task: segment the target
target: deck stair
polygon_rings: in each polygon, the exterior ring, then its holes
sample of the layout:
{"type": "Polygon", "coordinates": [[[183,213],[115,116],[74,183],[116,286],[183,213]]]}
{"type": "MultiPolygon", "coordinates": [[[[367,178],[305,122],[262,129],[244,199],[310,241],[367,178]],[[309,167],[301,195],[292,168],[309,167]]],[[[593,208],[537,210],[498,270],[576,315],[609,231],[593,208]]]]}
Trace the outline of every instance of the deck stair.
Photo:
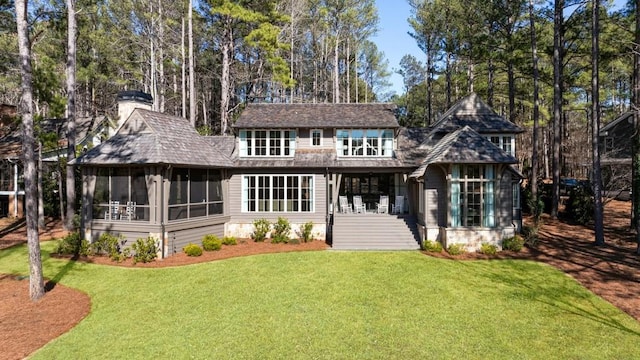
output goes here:
{"type": "Polygon", "coordinates": [[[407,214],[398,215],[368,213],[364,214],[334,214],[332,249],[339,250],[414,250],[420,247],[418,242],[419,236],[415,217],[407,214]]]}

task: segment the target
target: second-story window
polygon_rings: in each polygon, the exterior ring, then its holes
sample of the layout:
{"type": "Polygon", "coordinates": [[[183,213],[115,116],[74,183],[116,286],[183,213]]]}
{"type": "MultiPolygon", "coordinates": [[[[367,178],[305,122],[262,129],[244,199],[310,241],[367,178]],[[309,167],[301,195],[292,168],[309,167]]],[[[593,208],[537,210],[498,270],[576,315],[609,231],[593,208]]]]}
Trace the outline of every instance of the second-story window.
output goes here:
{"type": "Polygon", "coordinates": [[[371,129],[341,129],[336,131],[336,150],[338,156],[361,157],[391,157],[393,150],[393,130],[371,129]]]}
{"type": "Polygon", "coordinates": [[[515,157],[515,150],[514,137],[511,135],[493,135],[488,138],[490,141],[507,153],[515,157]]]}
{"type": "Polygon", "coordinates": [[[295,152],[296,134],[295,130],[240,130],[239,134],[240,142],[239,146],[240,152],[240,156],[258,157],[281,156],[293,156],[295,152]]]}
{"type": "Polygon", "coordinates": [[[311,131],[311,144],[313,147],[317,147],[322,146],[322,141],[323,133],[321,129],[314,129],[312,130],[311,131]]]}

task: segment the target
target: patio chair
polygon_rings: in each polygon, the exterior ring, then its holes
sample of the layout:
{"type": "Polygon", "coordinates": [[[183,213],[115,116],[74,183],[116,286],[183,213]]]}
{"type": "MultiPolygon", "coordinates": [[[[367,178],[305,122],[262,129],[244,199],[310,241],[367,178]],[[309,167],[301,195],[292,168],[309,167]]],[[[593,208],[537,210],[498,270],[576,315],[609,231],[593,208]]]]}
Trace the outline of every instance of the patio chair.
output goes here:
{"type": "Polygon", "coordinates": [[[353,198],[353,211],[356,213],[366,213],[366,205],[362,202],[362,197],[358,195],[354,195],[353,198]]]}
{"type": "Polygon", "coordinates": [[[404,213],[404,196],[396,196],[395,198],[395,202],[396,203],[392,204],[392,214],[400,214],[404,213]]]}
{"type": "Polygon", "coordinates": [[[351,206],[348,202],[348,200],[346,196],[339,196],[339,200],[340,210],[341,213],[351,213],[352,211],[351,206]]]}
{"type": "Polygon", "coordinates": [[[108,211],[105,215],[105,219],[118,220],[120,215],[120,202],[118,201],[111,201],[110,204],[108,211]]]}
{"type": "Polygon", "coordinates": [[[126,204],[125,213],[126,219],[130,221],[135,219],[136,202],[127,202],[126,204]]]}
{"type": "Polygon", "coordinates": [[[386,195],[381,195],[380,198],[379,202],[377,205],[377,213],[383,214],[387,214],[388,213],[389,201],[389,197],[386,195]]]}

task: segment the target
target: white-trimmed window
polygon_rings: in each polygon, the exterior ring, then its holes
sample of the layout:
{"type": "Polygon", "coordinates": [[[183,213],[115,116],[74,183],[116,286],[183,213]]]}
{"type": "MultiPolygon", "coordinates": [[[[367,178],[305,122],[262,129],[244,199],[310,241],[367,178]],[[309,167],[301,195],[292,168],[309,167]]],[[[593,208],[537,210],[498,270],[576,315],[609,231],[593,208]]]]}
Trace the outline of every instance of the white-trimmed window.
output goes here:
{"type": "Polygon", "coordinates": [[[312,129],[310,132],[311,147],[319,147],[323,145],[323,130],[321,129],[312,129]]]}
{"type": "Polygon", "coordinates": [[[239,142],[240,156],[245,157],[291,157],[295,155],[296,141],[296,130],[240,130],[239,135],[239,142]]]}
{"type": "Polygon", "coordinates": [[[387,129],[340,129],[336,131],[336,152],[339,157],[391,157],[393,150],[393,130],[387,129]]]}
{"type": "Polygon", "coordinates": [[[242,212],[314,212],[314,177],[311,175],[244,175],[242,178],[242,212]]]}
{"type": "Polygon", "coordinates": [[[492,135],[488,137],[490,141],[507,153],[515,157],[515,137],[512,135],[492,135]]]}
{"type": "Polygon", "coordinates": [[[495,227],[495,165],[468,165],[453,165],[451,172],[451,227],[495,227]]]}

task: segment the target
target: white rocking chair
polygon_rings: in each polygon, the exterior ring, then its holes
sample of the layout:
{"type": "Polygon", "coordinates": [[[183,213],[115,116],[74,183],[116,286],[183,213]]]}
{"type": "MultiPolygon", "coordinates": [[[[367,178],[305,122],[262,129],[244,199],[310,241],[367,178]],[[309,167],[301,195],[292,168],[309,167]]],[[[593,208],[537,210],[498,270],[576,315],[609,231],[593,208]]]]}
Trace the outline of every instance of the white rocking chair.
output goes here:
{"type": "Polygon", "coordinates": [[[340,210],[341,213],[351,213],[352,211],[351,206],[348,202],[348,198],[345,196],[339,196],[339,200],[340,210]]]}
{"type": "Polygon", "coordinates": [[[358,195],[354,195],[353,198],[353,204],[354,212],[357,213],[366,213],[366,205],[363,203],[362,198],[362,197],[358,195]]]}
{"type": "Polygon", "coordinates": [[[395,198],[395,202],[396,203],[392,204],[392,214],[400,214],[404,213],[404,196],[396,196],[395,198]]]}
{"type": "Polygon", "coordinates": [[[381,195],[380,198],[379,202],[377,205],[377,213],[382,214],[386,214],[388,213],[389,201],[389,197],[385,195],[381,195]]]}

